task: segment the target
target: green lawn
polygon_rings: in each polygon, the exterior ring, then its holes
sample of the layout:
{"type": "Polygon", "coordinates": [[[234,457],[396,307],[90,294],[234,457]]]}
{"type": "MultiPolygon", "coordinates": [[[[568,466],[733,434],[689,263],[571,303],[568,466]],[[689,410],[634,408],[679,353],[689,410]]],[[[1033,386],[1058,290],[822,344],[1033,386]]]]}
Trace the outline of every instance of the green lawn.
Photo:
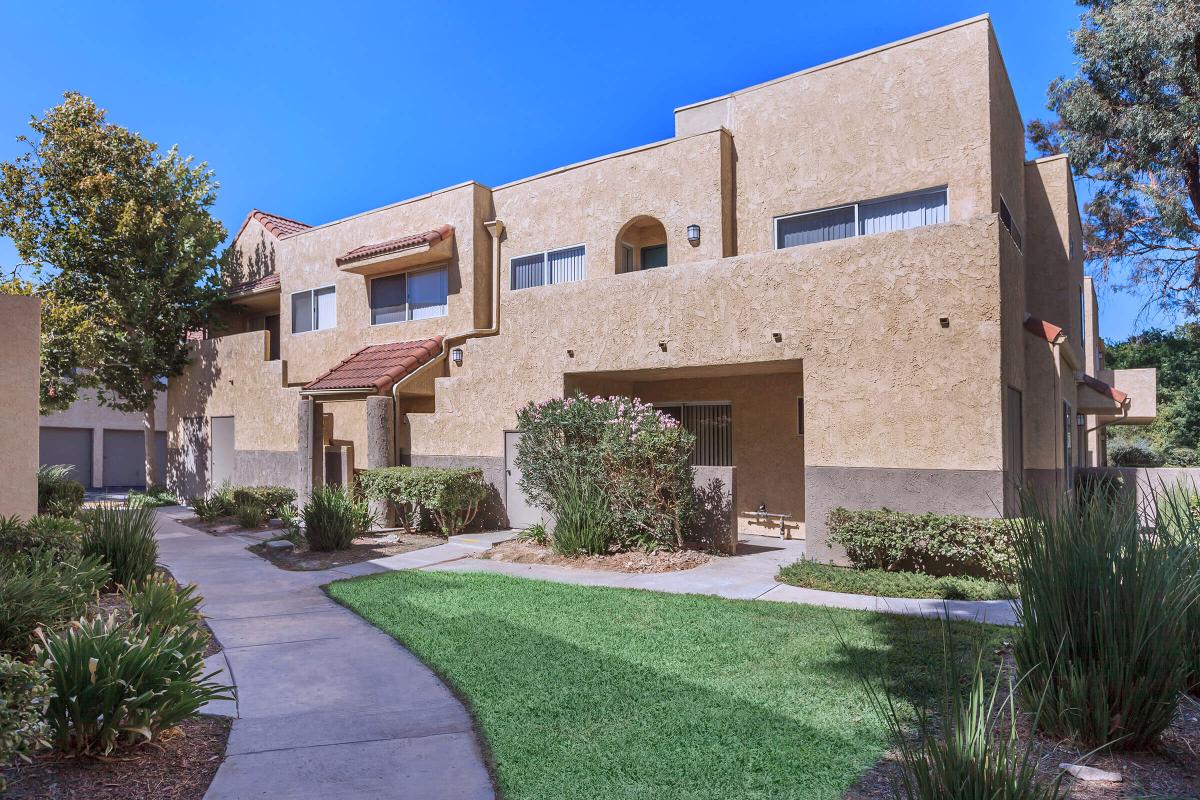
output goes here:
{"type": "MultiPolygon", "coordinates": [[[[941,668],[942,634],[938,621],[783,604],[567,585],[486,574],[457,574],[402,571],[332,583],[330,594],[402,642],[450,683],[467,700],[483,732],[505,800],[581,798],[699,799],[836,798],[885,750],[885,732],[860,687],[861,670],[910,697],[933,693],[941,668]]],[[[998,639],[999,630],[970,625],[973,633],[998,639]]],[[[973,646],[966,635],[955,637],[965,648],[973,646]]]]}

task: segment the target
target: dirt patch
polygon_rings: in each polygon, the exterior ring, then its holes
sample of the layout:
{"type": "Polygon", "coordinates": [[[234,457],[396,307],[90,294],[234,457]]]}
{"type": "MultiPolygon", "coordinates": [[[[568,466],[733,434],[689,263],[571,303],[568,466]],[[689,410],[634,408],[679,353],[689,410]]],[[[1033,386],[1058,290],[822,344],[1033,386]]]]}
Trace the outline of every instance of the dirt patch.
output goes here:
{"type": "Polygon", "coordinates": [[[149,797],[158,800],[201,800],[223,759],[230,728],[230,720],[216,717],[197,717],[165,733],[158,741],[103,759],[80,759],[51,754],[36,757],[31,764],[17,764],[4,770],[9,785],[5,800],[142,800],[149,797]]]}
{"type": "MultiPolygon", "coordinates": [[[[1044,781],[1049,784],[1058,776],[1061,763],[1078,763],[1123,774],[1122,782],[1093,782],[1077,781],[1068,776],[1063,780],[1069,800],[1168,800],[1200,797],[1200,699],[1192,696],[1183,698],[1175,718],[1155,746],[1147,750],[1085,757],[1089,750],[1039,734],[1034,739],[1032,753],[1044,781]]],[[[892,753],[868,770],[844,796],[844,800],[894,800],[890,782],[901,774],[896,754],[892,753]]],[[[1018,721],[1018,733],[1023,747],[1031,735],[1031,715],[1022,713],[1018,721]]],[[[1002,730],[1007,730],[1007,721],[1001,721],[1002,730]]]]}
{"type": "Polygon", "coordinates": [[[541,564],[629,573],[657,573],[687,570],[707,564],[714,557],[710,554],[695,550],[664,551],[648,553],[638,551],[590,556],[568,557],[557,554],[549,548],[532,542],[513,539],[495,545],[479,557],[508,563],[541,564]]]}
{"type": "Polygon", "coordinates": [[[251,551],[283,569],[298,571],[322,570],[414,551],[447,543],[447,539],[441,536],[426,534],[406,534],[399,530],[372,534],[356,538],[349,549],[327,552],[312,551],[301,545],[292,550],[276,550],[261,544],[250,547],[251,551]]]}
{"type": "Polygon", "coordinates": [[[204,520],[197,516],[193,516],[174,520],[186,526],[214,536],[223,536],[233,534],[248,533],[259,534],[276,532],[283,533],[284,525],[276,520],[272,520],[260,527],[251,529],[243,528],[234,517],[226,517],[210,520],[204,520]]]}

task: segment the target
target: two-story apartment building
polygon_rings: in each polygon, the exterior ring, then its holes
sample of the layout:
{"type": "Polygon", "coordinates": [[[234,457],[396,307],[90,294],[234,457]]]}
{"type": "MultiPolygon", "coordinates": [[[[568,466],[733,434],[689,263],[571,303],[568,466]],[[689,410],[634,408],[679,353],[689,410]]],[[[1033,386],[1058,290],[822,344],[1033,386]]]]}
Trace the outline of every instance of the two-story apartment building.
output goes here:
{"type": "Polygon", "coordinates": [[[498,186],[465,183],[315,227],[255,210],[236,237],[247,279],[230,290],[241,311],[222,335],[195,343],[193,366],[169,386],[171,485],[189,496],[221,483],[288,483],[304,493],[320,481],[343,481],[353,470],[396,463],[479,466],[496,490],[500,514],[516,526],[534,519],[518,490],[512,460],[516,411],[528,401],[574,393],[631,395],[662,406],[696,434],[697,480],[726,492],[740,533],[778,533],[780,513],[789,532],[806,536],[811,557],[836,557],[824,541],[824,516],[834,506],[997,515],[1012,507],[1021,484],[1069,489],[1072,468],[1101,458],[1102,425],[1153,418],[1154,375],[1101,373],[1094,293],[1083,275],[1079,214],[1066,159],[1024,160],[1024,129],[988,18],[980,17],[676,110],[675,137],[498,186]]]}

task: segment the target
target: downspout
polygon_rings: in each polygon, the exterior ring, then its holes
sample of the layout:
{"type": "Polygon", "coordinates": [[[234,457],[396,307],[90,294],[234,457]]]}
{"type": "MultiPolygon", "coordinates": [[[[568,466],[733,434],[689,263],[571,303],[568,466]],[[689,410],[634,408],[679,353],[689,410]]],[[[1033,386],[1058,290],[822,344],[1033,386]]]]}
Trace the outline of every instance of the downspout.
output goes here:
{"type": "Polygon", "coordinates": [[[501,266],[500,241],[505,229],[503,221],[497,219],[483,223],[492,238],[492,308],[489,327],[475,328],[443,339],[439,352],[431,359],[393,384],[391,392],[393,401],[395,438],[393,460],[399,462],[399,433],[402,415],[400,411],[398,397],[401,386],[415,379],[445,360],[451,348],[469,339],[497,335],[499,331],[500,313],[500,272],[501,266]]]}

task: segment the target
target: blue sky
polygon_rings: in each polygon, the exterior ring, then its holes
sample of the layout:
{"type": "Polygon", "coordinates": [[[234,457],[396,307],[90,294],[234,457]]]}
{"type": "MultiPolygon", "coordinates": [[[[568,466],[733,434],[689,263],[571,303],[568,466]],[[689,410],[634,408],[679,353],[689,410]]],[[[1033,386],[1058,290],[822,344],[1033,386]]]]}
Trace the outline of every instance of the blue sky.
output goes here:
{"type": "MultiPolygon", "coordinates": [[[[216,212],[232,233],[253,206],[317,224],[470,179],[492,186],[550,168],[672,136],[674,108],[989,11],[1025,119],[1045,116],[1045,87],[1053,77],[1073,71],[1069,33],[1080,11],[1068,0],[979,2],[829,2],[547,3],[134,3],[0,2],[7,34],[0,56],[0,111],[0,159],[12,158],[30,115],[43,113],[68,89],[89,95],[110,112],[110,119],[209,163],[223,184],[216,212]]],[[[1120,338],[1159,320],[1138,318],[1141,299],[1104,291],[1100,301],[1105,338],[1120,338]]],[[[10,243],[0,240],[0,268],[18,261],[10,243]]]]}

